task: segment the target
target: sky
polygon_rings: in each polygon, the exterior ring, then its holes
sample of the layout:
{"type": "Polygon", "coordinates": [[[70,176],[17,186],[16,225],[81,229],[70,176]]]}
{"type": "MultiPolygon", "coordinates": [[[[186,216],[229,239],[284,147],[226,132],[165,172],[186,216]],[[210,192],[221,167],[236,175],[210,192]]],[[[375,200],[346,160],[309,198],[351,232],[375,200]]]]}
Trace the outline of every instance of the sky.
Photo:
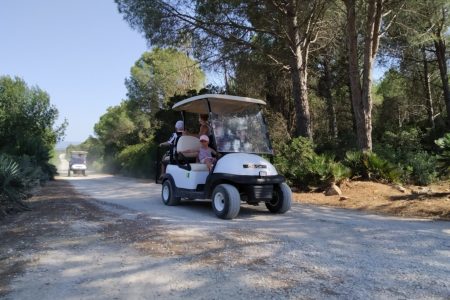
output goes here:
{"type": "Polygon", "coordinates": [[[69,122],[64,141],[80,142],[94,134],[93,126],[110,106],[118,105],[127,96],[124,81],[130,74],[130,68],[143,52],[148,50],[147,43],[140,33],[131,29],[118,12],[117,7],[113,0],[0,0],[0,75],[19,76],[30,86],[37,86],[49,93],[51,103],[58,109],[60,117],[56,124],[61,124],[65,118],[69,122]]]}

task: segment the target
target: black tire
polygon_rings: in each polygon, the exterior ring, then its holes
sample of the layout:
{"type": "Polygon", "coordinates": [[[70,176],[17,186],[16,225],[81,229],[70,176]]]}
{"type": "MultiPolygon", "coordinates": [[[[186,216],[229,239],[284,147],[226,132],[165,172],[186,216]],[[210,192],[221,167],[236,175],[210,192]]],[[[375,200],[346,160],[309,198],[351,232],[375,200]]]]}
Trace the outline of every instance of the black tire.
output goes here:
{"type": "Polygon", "coordinates": [[[68,171],[68,177],[70,177],[71,176],[70,169],[68,171]]]}
{"type": "Polygon", "coordinates": [[[175,192],[173,184],[170,180],[165,180],[162,185],[162,191],[161,193],[162,201],[165,205],[172,206],[178,205],[180,203],[181,197],[175,197],[175,192]]]}
{"type": "Polygon", "coordinates": [[[282,183],[274,186],[273,197],[271,201],[265,203],[267,208],[270,212],[275,213],[281,214],[286,212],[291,208],[292,198],[292,194],[291,190],[287,184],[286,183],[282,183]]]}
{"type": "Polygon", "coordinates": [[[240,201],[241,203],[240,195],[236,187],[232,185],[228,184],[220,184],[214,188],[212,195],[212,203],[213,209],[215,213],[219,218],[226,219],[232,219],[238,215],[240,208],[240,201]]]}
{"type": "Polygon", "coordinates": [[[85,170],[82,170],[82,175],[85,176],[86,176],[85,170]]]}

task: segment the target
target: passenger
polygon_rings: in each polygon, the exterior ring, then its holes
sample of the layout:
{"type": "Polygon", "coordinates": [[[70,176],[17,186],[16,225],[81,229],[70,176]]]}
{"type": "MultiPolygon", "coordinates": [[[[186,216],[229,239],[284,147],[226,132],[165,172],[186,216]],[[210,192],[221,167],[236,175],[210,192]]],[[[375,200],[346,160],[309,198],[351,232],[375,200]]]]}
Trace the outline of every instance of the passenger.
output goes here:
{"type": "Polygon", "coordinates": [[[200,163],[203,163],[207,165],[209,171],[211,171],[213,165],[216,161],[216,158],[212,157],[212,154],[217,155],[216,151],[209,147],[209,140],[208,136],[204,135],[203,134],[200,138],[201,148],[200,146],[198,157],[200,163]]]}
{"type": "MultiPolygon", "coordinates": [[[[175,125],[175,131],[171,136],[168,141],[159,144],[160,147],[165,146],[175,146],[176,141],[178,137],[184,135],[184,123],[182,120],[178,120],[175,125]]],[[[163,157],[161,167],[161,174],[159,178],[160,180],[165,174],[166,166],[170,161],[170,157],[172,154],[170,151],[173,149],[168,150],[163,157]]]]}
{"type": "Polygon", "coordinates": [[[203,135],[210,136],[211,134],[211,129],[208,123],[208,114],[201,114],[199,115],[199,119],[200,127],[198,137],[202,136],[203,135]]]}

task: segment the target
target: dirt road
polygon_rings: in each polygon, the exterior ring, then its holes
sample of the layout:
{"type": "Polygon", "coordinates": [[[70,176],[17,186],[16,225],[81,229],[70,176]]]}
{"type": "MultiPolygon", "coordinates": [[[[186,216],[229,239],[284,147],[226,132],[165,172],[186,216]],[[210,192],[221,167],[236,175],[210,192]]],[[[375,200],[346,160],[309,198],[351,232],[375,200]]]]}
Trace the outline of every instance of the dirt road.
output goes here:
{"type": "Polygon", "coordinates": [[[387,299],[450,299],[450,223],[385,217],[355,212],[294,204],[291,211],[284,215],[272,215],[264,207],[244,206],[236,219],[227,221],[216,218],[209,202],[185,202],[176,207],[165,207],[160,200],[160,185],[138,180],[102,175],[91,175],[87,177],[61,178],[69,181],[76,191],[84,196],[84,203],[94,203],[98,210],[90,217],[67,222],[66,237],[55,239],[48,237],[46,251],[25,253],[32,262],[21,275],[11,281],[11,291],[5,299],[265,299],[387,299]]]}

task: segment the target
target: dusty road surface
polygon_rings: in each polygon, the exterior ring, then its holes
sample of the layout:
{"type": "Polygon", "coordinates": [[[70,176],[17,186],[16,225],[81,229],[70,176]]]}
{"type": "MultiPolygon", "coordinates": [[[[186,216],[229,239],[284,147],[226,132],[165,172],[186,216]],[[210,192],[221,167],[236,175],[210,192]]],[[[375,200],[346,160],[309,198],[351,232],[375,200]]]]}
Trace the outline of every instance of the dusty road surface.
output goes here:
{"type": "Polygon", "coordinates": [[[9,292],[4,299],[414,299],[450,299],[450,223],[396,218],[295,204],[286,215],[272,215],[262,206],[256,207],[243,205],[237,219],[227,221],[216,218],[208,201],[184,202],[178,207],[164,206],[160,199],[161,186],[146,181],[103,175],[91,175],[87,177],[60,178],[68,181],[81,196],[76,203],[80,213],[87,210],[83,203],[92,205],[90,217],[75,219],[67,217],[63,223],[67,225],[64,238],[47,238],[44,252],[25,252],[30,262],[20,275],[11,280],[9,292]]]}

